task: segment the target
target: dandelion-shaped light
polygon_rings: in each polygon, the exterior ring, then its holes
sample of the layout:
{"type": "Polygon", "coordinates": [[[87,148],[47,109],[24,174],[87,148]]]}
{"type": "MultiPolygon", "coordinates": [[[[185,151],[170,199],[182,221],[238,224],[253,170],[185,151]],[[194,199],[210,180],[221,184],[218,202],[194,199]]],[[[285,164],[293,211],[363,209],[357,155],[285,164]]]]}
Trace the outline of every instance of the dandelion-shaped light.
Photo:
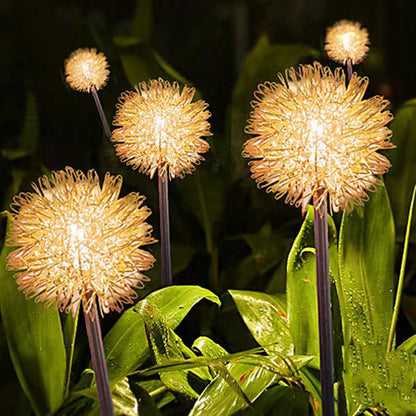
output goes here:
{"type": "Polygon", "coordinates": [[[391,166],[386,157],[377,151],[394,147],[390,141],[391,132],[386,126],[393,116],[386,109],[388,102],[381,97],[363,98],[369,81],[354,74],[347,87],[344,72],[340,68],[333,72],[317,63],[300,67],[298,71],[292,68],[286,71],[286,76],[279,74],[279,82],[270,82],[259,86],[255,94],[256,100],[252,103],[253,109],[246,131],[255,136],[245,143],[243,156],[252,159],[249,163],[252,175],[260,187],[266,187],[267,191],[275,194],[276,198],[285,197],[285,203],[301,206],[304,213],[308,203],[312,201],[315,211],[315,238],[320,348],[320,360],[322,391],[322,411],[325,416],[334,414],[333,375],[330,295],[328,253],[327,200],[332,211],[349,210],[356,204],[361,206],[368,198],[367,191],[374,191],[379,181],[376,175],[383,175],[391,166]]]}
{"type": "Polygon", "coordinates": [[[103,53],[99,52],[94,48],[81,48],[74,51],[65,62],[65,72],[66,80],[70,87],[77,91],[91,93],[97,108],[106,136],[109,138],[111,134],[101,103],[98,96],[97,91],[103,88],[107,82],[110,74],[107,59],[103,53]]]}
{"type": "Polygon", "coordinates": [[[192,102],[196,89],[186,86],[181,89],[176,82],[172,84],[159,78],[138,84],[135,91],[123,93],[120,98],[113,124],[116,128],[113,132],[112,138],[117,154],[121,160],[141,172],[153,177],[156,171],[158,175],[162,256],[162,281],[165,286],[171,284],[170,250],[168,201],[168,180],[177,177],[183,178],[185,174],[192,173],[197,165],[203,160],[202,154],[209,150],[209,143],[202,138],[211,135],[208,119],[210,115],[205,102],[201,100],[192,102]]]}
{"type": "Polygon", "coordinates": [[[370,45],[368,31],[362,27],[360,23],[346,20],[342,20],[327,29],[325,44],[325,49],[330,59],[331,59],[340,64],[347,65],[350,79],[352,72],[352,66],[363,61],[369,49],[368,45],[370,45]]]}
{"type": "Polygon", "coordinates": [[[149,280],[142,272],[151,268],[156,259],[141,247],[156,241],[151,236],[152,227],[145,222],[151,211],[143,205],[144,197],[134,192],[119,199],[122,182],[121,176],[112,176],[107,173],[101,186],[97,173],[91,170],[86,174],[68,167],[63,171],[52,172],[51,177],[43,176],[33,187],[36,192],[19,194],[12,205],[13,219],[7,243],[18,247],[8,256],[8,268],[17,271],[17,284],[26,296],[49,305],[55,302],[60,311],[76,313],[81,302],[86,320],[90,346],[100,399],[108,402],[104,407],[112,406],[97,311],[97,304],[102,314],[114,310],[120,312],[125,304],[132,303],[137,296],[136,289],[142,288],[144,282],[149,280]]]}

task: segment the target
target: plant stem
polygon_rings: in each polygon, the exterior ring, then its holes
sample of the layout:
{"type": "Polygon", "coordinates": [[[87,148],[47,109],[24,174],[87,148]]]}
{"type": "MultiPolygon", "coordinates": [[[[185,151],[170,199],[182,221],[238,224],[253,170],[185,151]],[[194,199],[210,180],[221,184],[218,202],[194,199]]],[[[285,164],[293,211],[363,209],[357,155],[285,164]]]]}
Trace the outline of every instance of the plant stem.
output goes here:
{"type": "Polygon", "coordinates": [[[347,68],[348,78],[348,82],[350,82],[352,75],[353,70],[352,65],[351,59],[348,59],[347,62],[347,68]]]}
{"type": "Polygon", "coordinates": [[[314,224],[315,238],[316,260],[317,284],[318,312],[319,333],[320,355],[320,374],[322,394],[322,416],[334,416],[334,393],[333,360],[332,338],[331,315],[330,286],[329,273],[328,240],[327,210],[326,199],[318,208],[314,202],[314,224]]]}
{"type": "Polygon", "coordinates": [[[113,416],[114,414],[106,363],[102,339],[100,325],[99,317],[96,304],[94,303],[89,313],[84,313],[85,320],[91,356],[94,371],[101,411],[102,416],[113,416]]]}
{"type": "Polygon", "coordinates": [[[158,175],[159,204],[160,222],[161,250],[162,272],[162,286],[168,286],[172,285],[171,259],[170,250],[170,236],[169,213],[168,186],[168,181],[167,172],[162,176],[158,175]]]}
{"type": "Polygon", "coordinates": [[[99,114],[104,131],[105,134],[108,140],[111,136],[111,131],[109,126],[104,112],[96,89],[94,86],[91,90],[92,95],[99,114]]]}
{"type": "Polygon", "coordinates": [[[408,218],[405,236],[403,252],[400,271],[398,284],[392,318],[389,334],[388,342],[387,347],[387,352],[391,351],[393,347],[395,329],[398,317],[401,298],[404,282],[405,267],[406,265],[408,249],[412,219],[412,216],[416,194],[416,187],[415,185],[413,192],[409,210],[408,218]]]}
{"type": "Polygon", "coordinates": [[[67,377],[65,391],[65,397],[68,395],[70,384],[72,367],[74,351],[75,343],[76,339],[76,335],[78,324],[79,312],[79,308],[78,306],[76,314],[74,319],[72,315],[68,315],[67,319],[72,319],[73,321],[71,337],[71,340],[69,348],[69,354],[67,366],[68,370],[67,371],[67,377]]]}

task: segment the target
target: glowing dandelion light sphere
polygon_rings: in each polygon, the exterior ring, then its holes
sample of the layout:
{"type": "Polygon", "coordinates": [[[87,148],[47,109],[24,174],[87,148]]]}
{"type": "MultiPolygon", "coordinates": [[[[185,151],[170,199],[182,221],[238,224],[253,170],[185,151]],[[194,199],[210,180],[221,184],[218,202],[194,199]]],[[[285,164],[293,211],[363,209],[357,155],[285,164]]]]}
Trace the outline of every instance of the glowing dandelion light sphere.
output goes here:
{"type": "Polygon", "coordinates": [[[152,80],[147,83],[140,83],[135,91],[124,93],[120,98],[113,124],[117,127],[113,132],[112,138],[117,154],[121,160],[141,172],[153,177],[156,171],[161,177],[166,174],[171,179],[183,176],[194,171],[196,165],[203,160],[202,154],[209,150],[209,143],[201,137],[211,136],[210,130],[208,104],[201,100],[192,103],[195,92],[194,88],[184,86],[182,91],[176,81],[172,84],[159,78],[158,80],[152,80]]]}
{"type": "Polygon", "coordinates": [[[369,49],[369,40],[368,31],[364,28],[362,28],[360,23],[344,20],[343,20],[336,23],[331,27],[327,29],[325,48],[329,58],[340,64],[345,64],[350,60],[352,64],[357,64],[363,61],[369,49]]]}
{"type": "Polygon", "coordinates": [[[369,81],[354,74],[346,87],[344,73],[340,68],[334,72],[316,62],[312,65],[300,66],[298,72],[293,68],[286,71],[286,76],[279,74],[279,83],[272,82],[259,85],[255,94],[256,98],[246,132],[256,136],[245,143],[243,156],[252,159],[249,163],[253,177],[260,187],[265,187],[278,198],[286,196],[285,202],[302,207],[303,212],[313,196],[319,196],[316,203],[320,205],[328,197],[331,211],[350,210],[354,204],[361,205],[368,199],[367,191],[374,191],[380,180],[376,177],[388,171],[390,164],[387,158],[377,151],[394,147],[390,141],[391,132],[386,126],[392,119],[391,113],[387,111],[388,101],[379,96],[363,99],[369,81]]]}
{"type": "Polygon", "coordinates": [[[65,62],[65,70],[66,80],[72,89],[82,92],[86,92],[90,93],[93,89],[98,90],[106,85],[109,75],[109,66],[106,58],[103,53],[98,53],[96,49],[81,48],[73,52],[65,62]]]}
{"type": "Polygon", "coordinates": [[[141,272],[152,268],[155,258],[141,247],[156,241],[151,237],[152,227],[144,221],[152,212],[142,204],[145,198],[134,192],[119,199],[122,182],[121,176],[112,176],[107,173],[101,186],[96,172],[91,170],[86,174],[68,167],[63,171],[53,172],[50,178],[45,176],[39,179],[39,184],[33,184],[34,193],[22,193],[15,197],[12,207],[14,218],[8,238],[8,244],[19,247],[8,256],[8,269],[17,271],[17,284],[27,297],[32,297],[48,306],[55,301],[59,310],[75,314],[81,301],[87,314],[96,301],[102,313],[107,313],[111,310],[121,311],[124,304],[131,303],[137,296],[135,289],[144,287],[143,282],[150,280],[141,272]]]}

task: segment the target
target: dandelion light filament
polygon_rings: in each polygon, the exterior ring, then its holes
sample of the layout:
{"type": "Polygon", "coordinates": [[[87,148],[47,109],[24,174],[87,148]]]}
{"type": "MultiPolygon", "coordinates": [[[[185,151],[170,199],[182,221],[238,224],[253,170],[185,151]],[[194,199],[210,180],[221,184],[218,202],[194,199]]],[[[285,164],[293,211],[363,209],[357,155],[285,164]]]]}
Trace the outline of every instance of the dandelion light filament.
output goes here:
{"type": "Polygon", "coordinates": [[[119,199],[122,181],[120,176],[115,177],[107,173],[101,186],[96,172],[91,170],[86,174],[68,167],[63,171],[53,172],[50,178],[45,176],[40,179],[38,184],[33,184],[35,192],[19,194],[14,200],[13,211],[13,221],[8,243],[19,247],[9,255],[8,262],[9,269],[20,271],[16,274],[17,283],[26,296],[35,298],[48,306],[56,300],[59,310],[76,313],[79,302],[83,303],[85,312],[89,313],[96,301],[102,313],[106,313],[112,310],[121,311],[124,304],[131,303],[137,296],[135,289],[143,287],[143,283],[149,279],[141,273],[152,267],[155,258],[141,247],[156,241],[151,236],[152,227],[144,221],[151,213],[149,209],[142,205],[144,198],[135,192],[119,199]]]}
{"type": "Polygon", "coordinates": [[[345,76],[342,70],[338,69],[333,73],[330,69],[316,64],[301,66],[297,72],[292,68],[287,71],[285,77],[279,73],[279,83],[272,82],[259,85],[255,94],[256,100],[252,103],[254,110],[245,131],[256,136],[245,143],[243,156],[252,159],[249,163],[253,177],[260,187],[266,187],[268,192],[274,193],[278,198],[286,195],[286,202],[305,208],[313,196],[319,196],[316,201],[318,205],[329,196],[329,207],[335,212],[346,209],[350,210],[354,204],[362,205],[367,198],[367,191],[373,191],[378,183],[377,175],[383,175],[390,167],[388,159],[377,151],[394,147],[390,141],[391,131],[385,126],[392,118],[391,112],[387,111],[388,101],[378,96],[363,100],[369,79],[353,75],[349,85],[345,86],[345,76]]]}

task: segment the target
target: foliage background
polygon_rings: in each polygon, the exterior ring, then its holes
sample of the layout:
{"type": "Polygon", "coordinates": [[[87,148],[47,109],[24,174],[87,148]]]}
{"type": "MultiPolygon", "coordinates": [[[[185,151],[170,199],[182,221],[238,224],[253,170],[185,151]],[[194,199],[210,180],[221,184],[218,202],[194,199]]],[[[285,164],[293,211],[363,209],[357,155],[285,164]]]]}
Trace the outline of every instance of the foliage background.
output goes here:
{"type": "MultiPolygon", "coordinates": [[[[121,173],[125,179],[124,192],[138,190],[145,195],[154,213],[151,220],[158,236],[157,183],[120,164],[110,144],[104,137],[91,96],[71,91],[64,82],[63,61],[77,47],[96,47],[107,55],[111,68],[111,77],[108,85],[100,94],[108,119],[112,119],[118,95],[138,82],[160,76],[182,82],[186,80],[197,88],[198,94],[210,104],[213,137],[207,159],[193,176],[173,181],[170,189],[174,279],[176,284],[198,284],[222,294],[226,288],[259,290],[274,293],[285,291],[287,255],[302,222],[301,213],[257,189],[240,154],[244,139],[243,126],[250,110],[249,102],[257,82],[275,79],[276,73],[290,65],[318,60],[333,67],[322,52],[326,27],[343,18],[359,21],[370,31],[371,46],[369,56],[356,70],[370,77],[369,95],[382,94],[392,102],[392,111],[399,116],[394,129],[398,134],[392,139],[400,148],[389,153],[394,167],[387,180],[396,217],[398,248],[401,242],[411,190],[416,178],[413,172],[416,121],[414,115],[416,103],[408,100],[416,96],[416,79],[414,75],[414,42],[416,30],[413,20],[416,10],[415,2],[381,0],[340,2],[325,0],[211,0],[127,0],[122,2],[89,0],[20,0],[0,0],[0,128],[0,195],[2,207],[6,208],[16,190],[30,190],[30,182],[48,169],[60,169],[68,165],[86,170],[92,168],[101,172],[121,173]]],[[[256,345],[225,294],[221,317],[207,304],[201,303],[191,318],[185,318],[178,331],[184,340],[193,341],[198,334],[209,335],[233,352],[256,345]]],[[[416,304],[413,285],[415,265],[411,262],[406,280],[405,312],[400,315],[398,341],[412,335],[416,326],[416,304]]],[[[4,334],[0,331],[1,365],[7,381],[2,382],[1,400],[8,403],[15,398],[10,393],[17,382],[8,358],[4,334]]],[[[144,294],[160,286],[159,270],[157,266],[144,294]]],[[[118,317],[110,315],[104,323],[104,332],[110,328],[118,317]]],[[[81,356],[86,346],[81,343],[77,352],[81,356]]],[[[409,258],[414,257],[415,249],[412,241],[409,258]]],[[[157,256],[158,245],[151,248],[157,256]]]]}

